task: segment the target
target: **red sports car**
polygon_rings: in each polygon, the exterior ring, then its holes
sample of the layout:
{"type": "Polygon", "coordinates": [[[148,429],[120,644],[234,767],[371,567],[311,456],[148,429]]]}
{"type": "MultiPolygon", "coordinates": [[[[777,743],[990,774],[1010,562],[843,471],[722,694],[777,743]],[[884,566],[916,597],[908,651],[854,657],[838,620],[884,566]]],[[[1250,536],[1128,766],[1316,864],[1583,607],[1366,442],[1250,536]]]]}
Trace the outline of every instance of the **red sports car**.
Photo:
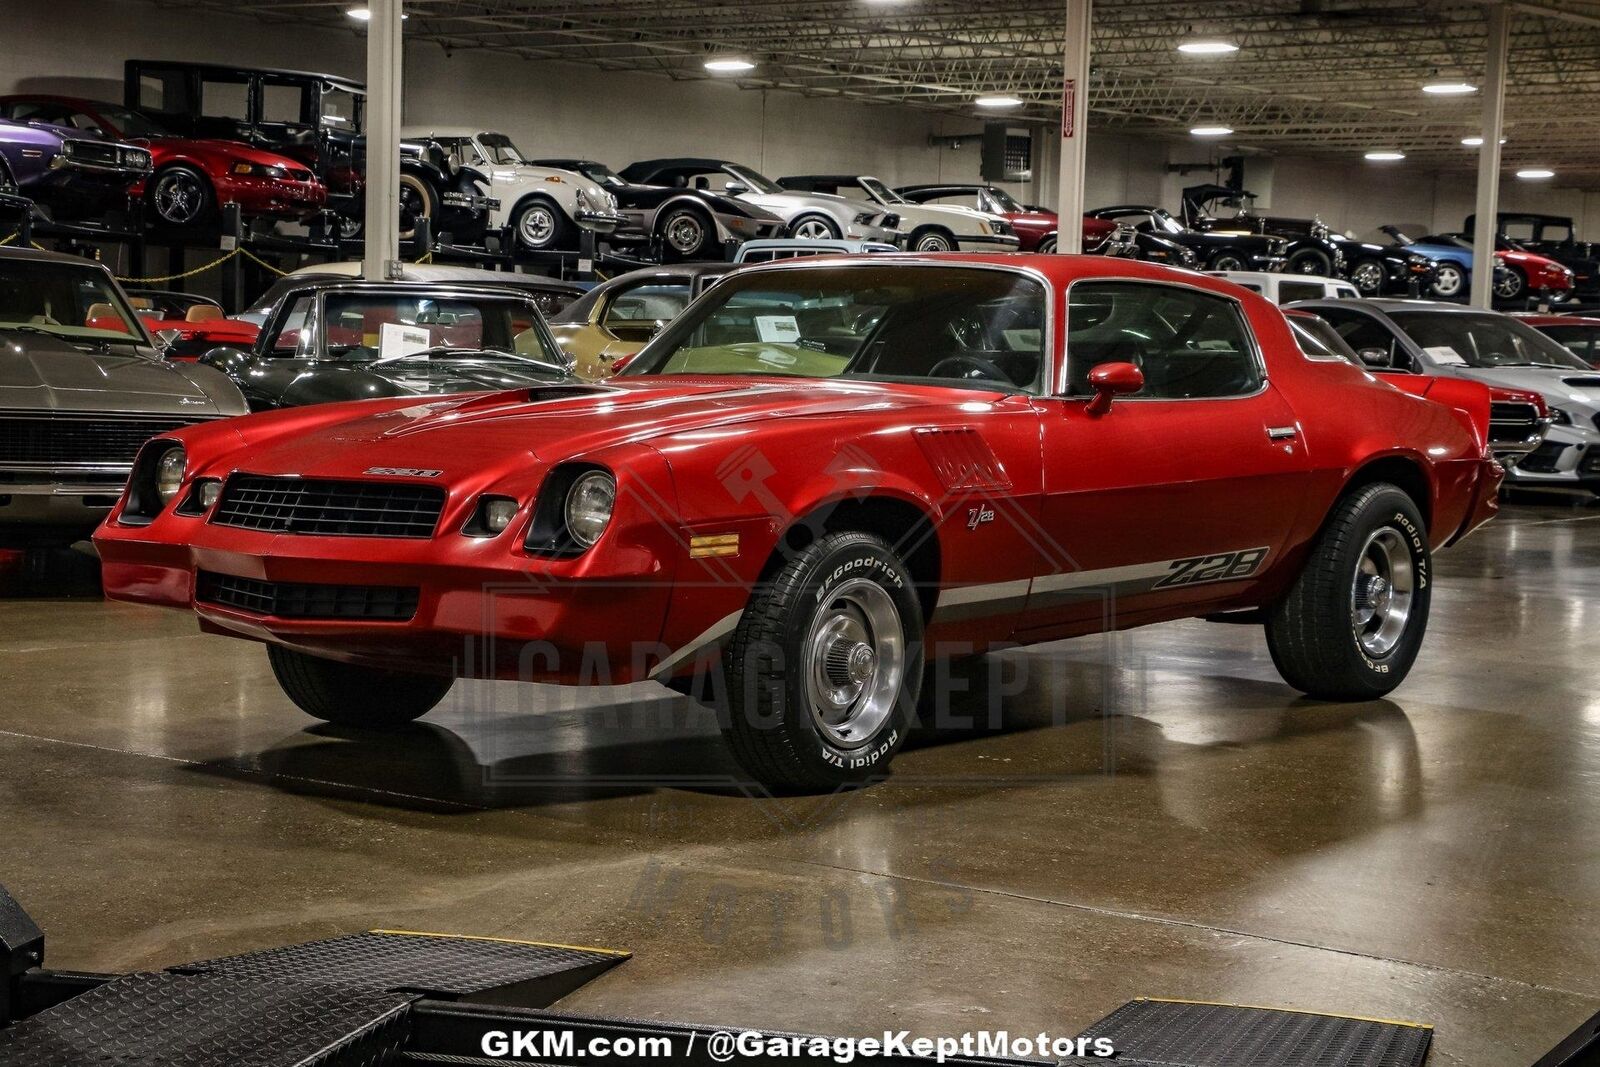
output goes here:
{"type": "Polygon", "coordinates": [[[53,95],[17,95],[0,97],[0,117],[103,132],[106,136],[147,147],[152,155],[152,175],[129,191],[143,196],[158,220],[171,226],[190,227],[213,222],[220,204],[238,203],[244,216],[300,220],[323,209],[328,195],[323,183],[301,162],[236,141],[188,138],[175,134],[150,115],[121,105],[53,95]]]}
{"type": "Polygon", "coordinates": [[[1515,316],[1557,342],[1592,366],[1600,368],[1600,318],[1575,315],[1563,315],[1527,313],[1515,316]]]}
{"type": "Polygon", "coordinates": [[[1402,682],[1421,647],[1433,588],[1432,555],[1493,515],[1502,470],[1487,452],[1489,395],[1448,407],[1395,391],[1341,358],[1305,355],[1277,307],[1221,279],[1105,257],[889,255],[784,261],[733,272],[670,324],[612,381],[430,399],[373,400],[268,413],[162,435],[143,448],[125,495],[95,538],[112,598],[194,610],[204,631],[263,641],[283,690],[312,716],[354,727],[396,727],[432,709],[460,674],[568,683],[696,682],[725,704],[728,741],[753,779],[787,789],[831,789],[881,776],[912,723],[929,661],[969,655],[999,643],[1043,641],[1194,616],[1260,619],[1274,663],[1289,685],[1325,700],[1372,700],[1402,682]]]}

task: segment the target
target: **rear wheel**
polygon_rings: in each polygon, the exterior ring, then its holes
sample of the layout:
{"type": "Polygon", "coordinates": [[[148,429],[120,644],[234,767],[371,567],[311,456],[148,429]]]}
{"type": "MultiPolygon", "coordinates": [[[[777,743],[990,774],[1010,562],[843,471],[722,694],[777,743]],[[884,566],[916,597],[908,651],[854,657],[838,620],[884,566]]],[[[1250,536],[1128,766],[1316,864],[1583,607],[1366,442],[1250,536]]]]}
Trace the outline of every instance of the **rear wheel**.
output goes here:
{"type": "Polygon", "coordinates": [[[1243,257],[1236,253],[1230,252],[1220,252],[1209,261],[1208,269],[1216,271],[1243,271],[1249,269],[1243,257]]]}
{"type": "Polygon", "coordinates": [[[452,687],[452,678],[378,669],[342,663],[313,656],[276,645],[268,645],[269,662],[282,689],[296,705],[311,716],[338,725],[366,729],[393,729],[404,725],[432,710],[452,687]]]}
{"type": "MultiPolygon", "coordinates": [[[[437,194],[431,185],[416,175],[402,174],[400,179],[399,198],[400,210],[399,235],[403,240],[415,235],[417,222],[425,217],[432,223],[438,212],[437,194]]],[[[431,234],[436,240],[439,235],[435,228],[431,234]]]]}
{"type": "Polygon", "coordinates": [[[1514,301],[1525,295],[1528,287],[1526,276],[1518,267],[1508,267],[1503,271],[1497,272],[1493,288],[1496,298],[1507,301],[1514,301]]]}
{"type": "Polygon", "coordinates": [[[1353,491],[1337,503],[1300,575],[1283,599],[1267,611],[1266,635],[1273,662],[1287,683],[1311,696],[1329,700],[1371,700],[1387,694],[1403,681],[1419,652],[1425,631],[1431,598],[1431,554],[1423,521],[1413,499],[1393,484],[1377,483],[1353,491]]]}
{"type": "Polygon", "coordinates": [[[671,210],[660,224],[660,234],[664,249],[670,259],[689,260],[700,257],[710,241],[711,227],[709,220],[702,211],[690,207],[682,207],[671,210]]]}
{"type": "Polygon", "coordinates": [[[1039,254],[1054,254],[1057,250],[1057,238],[1055,234],[1050,234],[1041,239],[1036,249],[1039,254]]]}
{"type": "Polygon", "coordinates": [[[1382,291],[1387,279],[1387,271],[1380,261],[1373,259],[1365,259],[1356,263],[1350,273],[1350,280],[1364,297],[1378,296],[1382,291]]]}
{"type": "Polygon", "coordinates": [[[724,656],[730,717],[725,732],[736,759],[759,782],[776,789],[815,792],[862,783],[885,774],[913,719],[923,671],[921,608],[909,572],[884,540],[861,532],[839,532],[821,537],[755,590],[724,656]]]}

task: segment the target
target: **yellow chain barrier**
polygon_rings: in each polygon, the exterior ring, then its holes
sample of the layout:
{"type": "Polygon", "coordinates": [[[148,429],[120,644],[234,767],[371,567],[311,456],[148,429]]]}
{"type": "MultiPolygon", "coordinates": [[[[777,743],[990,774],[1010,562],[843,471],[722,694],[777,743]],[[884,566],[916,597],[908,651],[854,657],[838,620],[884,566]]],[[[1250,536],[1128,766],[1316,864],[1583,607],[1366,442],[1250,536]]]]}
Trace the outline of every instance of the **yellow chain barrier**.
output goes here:
{"type": "Polygon", "coordinates": [[[147,284],[183,280],[206,272],[217,267],[245,251],[242,247],[235,249],[200,267],[181,273],[162,276],[138,277],[130,277],[118,276],[117,280],[121,282],[147,284]]]}
{"type": "Polygon", "coordinates": [[[432,263],[433,253],[431,250],[414,261],[417,265],[432,263]]]}
{"type": "Polygon", "coordinates": [[[0,247],[8,245],[15,241],[19,235],[14,233],[0,241],[0,247]]]}
{"type": "Polygon", "coordinates": [[[287,276],[290,272],[281,269],[263,260],[247,249],[240,247],[237,251],[248,259],[269,272],[279,277],[287,276]]]}

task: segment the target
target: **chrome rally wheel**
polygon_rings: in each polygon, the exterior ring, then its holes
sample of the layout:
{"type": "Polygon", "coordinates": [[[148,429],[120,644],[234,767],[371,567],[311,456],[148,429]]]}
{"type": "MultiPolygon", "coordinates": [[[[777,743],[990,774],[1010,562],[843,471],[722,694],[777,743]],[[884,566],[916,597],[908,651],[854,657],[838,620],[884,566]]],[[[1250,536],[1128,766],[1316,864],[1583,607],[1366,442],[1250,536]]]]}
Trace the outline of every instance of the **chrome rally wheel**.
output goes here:
{"type": "Polygon", "coordinates": [[[866,579],[855,579],[838,588],[818,607],[806,645],[806,681],[811,713],[819,730],[840,748],[855,748],[874,736],[891,714],[905,675],[904,628],[894,602],[881,585],[866,579]]]}
{"type": "Polygon", "coordinates": [[[1386,526],[1372,532],[1361,552],[1352,584],[1350,609],[1353,629],[1362,648],[1371,657],[1380,658],[1389,654],[1406,631],[1415,589],[1415,577],[1409,549],[1404,535],[1392,526],[1386,526]]]}

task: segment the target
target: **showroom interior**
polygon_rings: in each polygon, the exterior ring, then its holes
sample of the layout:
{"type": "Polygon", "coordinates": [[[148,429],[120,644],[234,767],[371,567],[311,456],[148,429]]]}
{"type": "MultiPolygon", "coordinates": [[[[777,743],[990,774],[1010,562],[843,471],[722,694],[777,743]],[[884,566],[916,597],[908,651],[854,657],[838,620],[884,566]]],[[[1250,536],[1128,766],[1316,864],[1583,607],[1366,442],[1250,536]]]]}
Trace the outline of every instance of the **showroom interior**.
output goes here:
{"type": "Polygon", "coordinates": [[[1600,697],[1600,5],[1586,0],[991,0],[6,0],[0,7],[0,1064],[580,1064],[586,1039],[664,1037],[678,1062],[843,1062],[832,1049],[716,1044],[729,1034],[1039,1036],[1038,1042],[859,1051],[872,1063],[1392,1066],[1600,1064],[1600,697]],[[496,1032],[575,1032],[578,1049],[497,1049],[496,1032]]]}

